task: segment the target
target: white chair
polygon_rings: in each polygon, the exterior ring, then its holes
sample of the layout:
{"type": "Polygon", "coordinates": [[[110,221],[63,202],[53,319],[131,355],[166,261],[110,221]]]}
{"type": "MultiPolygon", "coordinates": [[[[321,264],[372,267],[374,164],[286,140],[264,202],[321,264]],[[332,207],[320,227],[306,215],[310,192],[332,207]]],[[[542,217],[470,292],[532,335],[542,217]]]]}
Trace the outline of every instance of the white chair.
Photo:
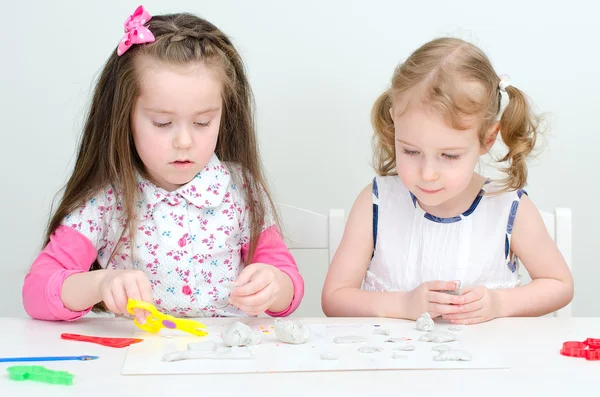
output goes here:
{"type": "Polygon", "coordinates": [[[327,249],[329,253],[328,257],[330,263],[340,243],[344,231],[345,221],[345,217],[344,210],[338,209],[331,209],[326,215],[284,204],[278,204],[278,209],[281,220],[282,232],[287,246],[291,249],[327,249]]]}
{"type": "MultiPolygon", "coordinates": [[[[345,224],[344,210],[333,209],[326,215],[287,205],[279,204],[278,208],[281,218],[286,243],[290,249],[329,249],[329,266],[342,238],[345,224]]],[[[553,213],[540,211],[541,216],[551,237],[556,244],[570,269],[572,268],[572,212],[570,208],[557,207],[553,213]]],[[[556,317],[572,317],[572,303],[548,315],[556,317]]],[[[521,274],[524,283],[530,281],[529,274],[521,274]]],[[[526,272],[521,265],[521,272],[526,272]]]]}
{"type": "Polygon", "coordinates": [[[284,204],[278,204],[278,208],[284,240],[298,262],[298,266],[305,279],[305,292],[303,300],[300,306],[294,314],[295,316],[310,317],[324,317],[321,306],[321,292],[328,268],[341,241],[345,224],[345,215],[343,210],[337,209],[330,210],[325,214],[321,214],[284,204]]]}
{"type": "MultiPolygon", "coordinates": [[[[570,208],[558,207],[555,208],[553,213],[544,211],[540,211],[541,216],[545,224],[549,234],[554,241],[565,260],[569,268],[572,269],[572,212],[570,208]]],[[[551,316],[558,317],[572,317],[572,304],[570,303],[563,308],[551,314],[551,316]]]]}
{"type": "MultiPolygon", "coordinates": [[[[572,269],[572,212],[570,208],[556,207],[553,213],[540,210],[540,214],[550,236],[557,246],[564,258],[569,268],[572,269]]],[[[572,317],[572,305],[570,302],[567,306],[547,315],[549,317],[572,317]]],[[[520,266],[520,274],[522,286],[531,281],[531,277],[527,273],[523,266],[520,266]]]]}

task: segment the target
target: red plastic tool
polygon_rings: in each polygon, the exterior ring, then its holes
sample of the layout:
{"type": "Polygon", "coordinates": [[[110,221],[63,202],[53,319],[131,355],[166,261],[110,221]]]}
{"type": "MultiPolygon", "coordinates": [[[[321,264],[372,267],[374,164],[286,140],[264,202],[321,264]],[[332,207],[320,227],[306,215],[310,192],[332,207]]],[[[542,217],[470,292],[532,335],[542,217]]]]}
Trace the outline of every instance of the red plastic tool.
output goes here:
{"type": "Polygon", "coordinates": [[[582,342],[572,341],[564,342],[560,353],[565,356],[586,358],[584,359],[593,361],[600,360],[600,339],[589,338],[582,342]]]}
{"type": "Polygon", "coordinates": [[[138,343],[143,341],[143,339],[131,338],[118,338],[102,337],[82,335],[77,334],[63,333],[61,335],[61,339],[77,341],[89,342],[98,344],[110,347],[119,348],[130,346],[131,344],[138,343]]]}

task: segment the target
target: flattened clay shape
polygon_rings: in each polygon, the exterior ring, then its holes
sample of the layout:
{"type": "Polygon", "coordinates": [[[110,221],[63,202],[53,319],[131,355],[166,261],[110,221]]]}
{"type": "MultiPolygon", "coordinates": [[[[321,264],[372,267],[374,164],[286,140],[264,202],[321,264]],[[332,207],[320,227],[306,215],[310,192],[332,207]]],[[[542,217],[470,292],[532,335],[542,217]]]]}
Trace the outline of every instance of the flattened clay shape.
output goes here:
{"type": "Polygon", "coordinates": [[[380,335],[389,336],[390,334],[389,330],[388,330],[384,328],[375,328],[375,331],[374,329],[373,334],[380,335]]]}
{"type": "Polygon", "coordinates": [[[390,343],[406,343],[406,340],[403,338],[389,338],[383,342],[390,343]]]}
{"type": "Polygon", "coordinates": [[[426,342],[443,343],[457,340],[454,334],[448,331],[433,331],[423,335],[419,340],[426,342]]]}
{"type": "Polygon", "coordinates": [[[405,345],[396,347],[391,350],[398,351],[414,351],[415,349],[415,345],[411,344],[407,344],[405,345]]]}
{"type": "Polygon", "coordinates": [[[345,336],[337,337],[333,339],[333,342],[337,344],[345,344],[362,343],[367,342],[367,338],[360,336],[352,335],[348,335],[350,336],[345,336]]]}
{"type": "Polygon", "coordinates": [[[373,353],[382,352],[383,350],[384,349],[380,347],[364,346],[360,348],[357,350],[361,353],[369,354],[373,353]]]}
{"type": "Polygon", "coordinates": [[[320,356],[322,360],[337,360],[341,357],[340,356],[338,353],[330,352],[323,352],[320,356]]]}
{"type": "Polygon", "coordinates": [[[451,350],[451,346],[447,345],[435,345],[437,346],[433,346],[432,349],[434,351],[442,352],[444,351],[451,350]]]}
{"type": "Polygon", "coordinates": [[[434,356],[434,361],[471,361],[472,357],[471,353],[461,350],[452,349],[441,352],[438,356],[434,356]]]}

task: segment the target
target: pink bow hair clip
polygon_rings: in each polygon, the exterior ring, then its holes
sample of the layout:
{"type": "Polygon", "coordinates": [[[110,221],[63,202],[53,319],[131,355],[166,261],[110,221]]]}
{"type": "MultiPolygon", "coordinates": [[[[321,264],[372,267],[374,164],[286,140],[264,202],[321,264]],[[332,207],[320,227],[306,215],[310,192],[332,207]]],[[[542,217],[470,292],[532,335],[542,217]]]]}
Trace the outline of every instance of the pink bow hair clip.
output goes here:
{"type": "Polygon", "coordinates": [[[146,11],[142,5],[140,5],[133,14],[128,17],[124,24],[125,33],[118,46],[117,51],[117,55],[120,56],[124,53],[134,44],[150,43],[155,41],[155,37],[149,29],[143,25],[151,19],[151,15],[146,11]]]}

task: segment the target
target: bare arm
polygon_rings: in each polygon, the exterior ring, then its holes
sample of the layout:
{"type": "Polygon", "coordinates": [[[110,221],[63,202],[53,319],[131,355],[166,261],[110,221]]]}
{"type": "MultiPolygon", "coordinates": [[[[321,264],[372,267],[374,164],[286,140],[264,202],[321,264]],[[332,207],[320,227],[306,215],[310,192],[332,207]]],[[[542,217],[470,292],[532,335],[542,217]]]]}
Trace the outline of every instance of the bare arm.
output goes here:
{"type": "Polygon", "coordinates": [[[516,316],[537,316],[544,315],[562,308],[572,300],[574,292],[574,285],[571,273],[562,255],[548,233],[538,210],[527,196],[523,195],[516,215],[512,238],[512,249],[519,258],[530,275],[532,282],[522,287],[494,291],[496,292],[499,304],[499,317],[516,316]]]}
{"type": "Polygon", "coordinates": [[[377,292],[360,290],[361,285],[369,266],[373,250],[372,205],[372,188],[369,184],[361,192],[357,198],[349,215],[342,240],[329,268],[322,292],[322,309],[327,316],[387,317],[406,318],[406,312],[407,292],[377,292]]]}

